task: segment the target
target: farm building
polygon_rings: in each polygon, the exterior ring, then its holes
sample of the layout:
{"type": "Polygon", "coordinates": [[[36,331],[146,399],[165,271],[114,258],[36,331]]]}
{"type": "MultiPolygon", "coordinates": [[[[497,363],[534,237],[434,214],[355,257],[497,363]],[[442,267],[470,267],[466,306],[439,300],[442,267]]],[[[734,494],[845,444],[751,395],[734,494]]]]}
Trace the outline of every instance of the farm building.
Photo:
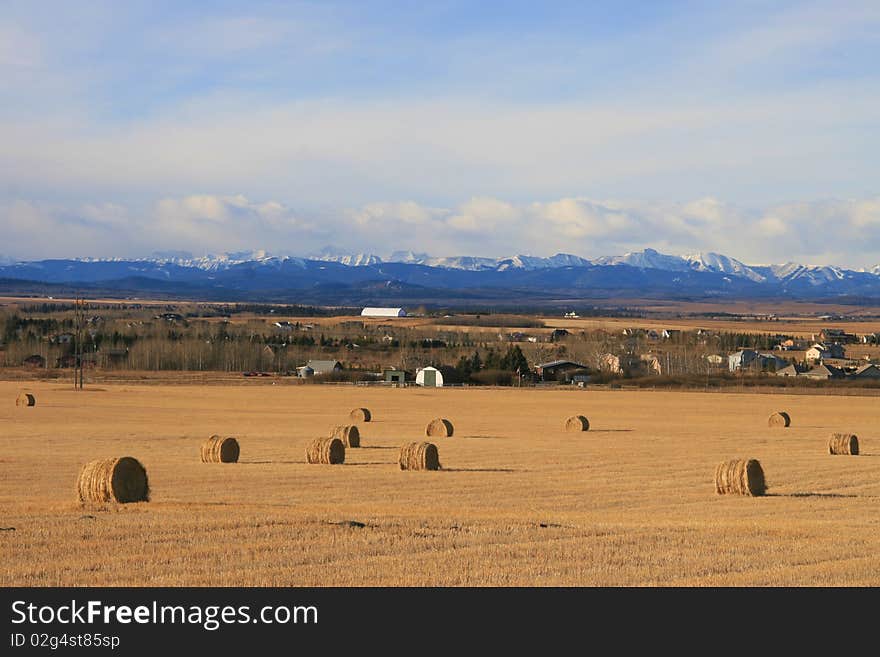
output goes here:
{"type": "Polygon", "coordinates": [[[339,361],[329,360],[309,360],[305,367],[306,367],[312,370],[313,374],[319,375],[326,374],[330,374],[341,371],[343,369],[341,364],[339,361]]]}
{"type": "Polygon", "coordinates": [[[390,368],[385,368],[383,371],[382,380],[388,383],[404,383],[412,378],[411,374],[404,370],[400,370],[392,367],[390,368]]]}
{"type": "Polygon", "coordinates": [[[368,317],[406,317],[406,311],[402,308],[370,307],[366,307],[361,311],[361,316],[368,317]]]}
{"type": "Polygon", "coordinates": [[[535,370],[536,374],[544,381],[553,381],[555,380],[566,381],[570,380],[571,375],[575,373],[581,374],[586,372],[589,368],[582,364],[573,361],[565,360],[558,360],[536,365],[535,370]]]}
{"type": "Polygon", "coordinates": [[[416,374],[416,384],[425,387],[441,387],[444,385],[442,373],[438,369],[429,366],[418,370],[416,374]]]}

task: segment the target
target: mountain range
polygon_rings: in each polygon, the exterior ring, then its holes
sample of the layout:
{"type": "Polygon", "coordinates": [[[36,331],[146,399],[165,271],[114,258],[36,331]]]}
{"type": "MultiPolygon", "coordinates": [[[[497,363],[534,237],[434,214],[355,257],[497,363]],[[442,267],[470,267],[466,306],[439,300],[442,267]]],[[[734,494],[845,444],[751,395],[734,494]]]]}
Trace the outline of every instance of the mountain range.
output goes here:
{"type": "Polygon", "coordinates": [[[385,258],[369,253],[344,254],[327,249],[309,256],[272,255],[264,251],[234,253],[197,257],[185,252],[161,252],[146,258],[59,259],[21,262],[0,259],[0,293],[101,293],[119,296],[157,296],[173,298],[280,301],[327,305],[356,305],[373,303],[478,305],[482,303],[543,305],[573,300],[626,298],[715,299],[779,298],[825,300],[880,299],[880,265],[866,271],[791,263],[776,265],[747,265],[731,257],[715,253],[668,255],[650,249],[592,260],[561,253],[548,257],[521,255],[499,258],[465,256],[433,257],[424,253],[398,251],[385,258]]]}

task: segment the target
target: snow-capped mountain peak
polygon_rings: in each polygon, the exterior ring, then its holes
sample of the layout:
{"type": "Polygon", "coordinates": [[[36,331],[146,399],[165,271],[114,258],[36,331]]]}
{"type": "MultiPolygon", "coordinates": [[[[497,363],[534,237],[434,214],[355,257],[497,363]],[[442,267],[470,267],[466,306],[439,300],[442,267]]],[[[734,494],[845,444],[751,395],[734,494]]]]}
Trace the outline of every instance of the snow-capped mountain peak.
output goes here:
{"type": "Polygon", "coordinates": [[[706,253],[700,252],[684,256],[684,259],[689,262],[692,268],[698,271],[709,271],[743,277],[756,282],[764,282],[767,278],[750,267],[735,259],[721,254],[710,252],[706,253]]]}
{"type": "Polygon", "coordinates": [[[651,248],[647,248],[641,251],[625,253],[621,256],[607,256],[594,260],[595,264],[606,265],[617,265],[621,264],[644,269],[657,269],[671,271],[686,271],[692,268],[690,264],[685,258],[679,256],[663,254],[651,248]]]}

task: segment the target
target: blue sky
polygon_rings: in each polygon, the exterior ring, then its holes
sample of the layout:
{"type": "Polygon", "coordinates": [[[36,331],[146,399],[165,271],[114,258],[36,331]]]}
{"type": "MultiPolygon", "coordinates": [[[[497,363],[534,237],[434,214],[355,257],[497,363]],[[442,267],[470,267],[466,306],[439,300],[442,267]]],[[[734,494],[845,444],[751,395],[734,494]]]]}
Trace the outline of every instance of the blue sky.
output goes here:
{"type": "Polygon", "coordinates": [[[11,2],[0,9],[0,225],[5,235],[0,254],[16,257],[139,255],[166,248],[203,252],[262,248],[304,255],[325,245],[384,254],[396,249],[480,255],[571,252],[589,257],[650,246],[674,252],[717,250],[754,263],[793,260],[866,266],[880,262],[880,198],[876,173],[880,168],[880,17],[878,2],[441,2],[11,2]]]}

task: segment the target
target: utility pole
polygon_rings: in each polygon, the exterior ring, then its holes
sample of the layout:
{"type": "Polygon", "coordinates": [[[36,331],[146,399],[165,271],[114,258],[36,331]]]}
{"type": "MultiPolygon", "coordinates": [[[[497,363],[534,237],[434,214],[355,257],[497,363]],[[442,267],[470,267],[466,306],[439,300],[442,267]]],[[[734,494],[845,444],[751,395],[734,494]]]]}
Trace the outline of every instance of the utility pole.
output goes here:
{"type": "Polygon", "coordinates": [[[82,298],[76,297],[74,304],[75,343],[74,364],[74,389],[83,390],[83,363],[84,347],[85,325],[85,302],[82,298]]]}

